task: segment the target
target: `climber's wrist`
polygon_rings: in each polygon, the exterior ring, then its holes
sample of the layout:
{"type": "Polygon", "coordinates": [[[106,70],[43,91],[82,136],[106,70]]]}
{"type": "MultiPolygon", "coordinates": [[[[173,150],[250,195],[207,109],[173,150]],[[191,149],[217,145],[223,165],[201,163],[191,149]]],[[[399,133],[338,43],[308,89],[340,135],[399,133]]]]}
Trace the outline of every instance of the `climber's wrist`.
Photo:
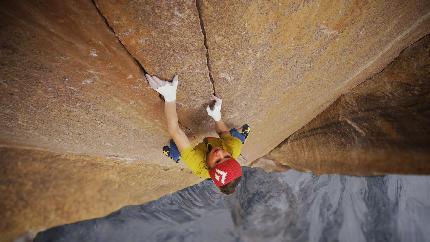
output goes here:
{"type": "Polygon", "coordinates": [[[229,130],[228,126],[224,123],[222,119],[219,119],[221,120],[215,122],[215,128],[217,133],[221,136],[221,134],[225,132],[229,132],[229,130]]]}
{"type": "Polygon", "coordinates": [[[157,89],[161,91],[160,93],[162,94],[165,101],[166,102],[174,102],[176,99],[176,88],[174,88],[170,86],[161,87],[165,90],[163,90],[157,89]]]}
{"type": "Polygon", "coordinates": [[[215,122],[219,122],[222,121],[221,116],[217,117],[215,117],[214,120],[215,122]]]}
{"type": "Polygon", "coordinates": [[[176,94],[174,95],[169,95],[163,96],[166,103],[167,102],[176,102],[176,94]]]}
{"type": "Polygon", "coordinates": [[[222,122],[222,120],[221,113],[219,114],[215,114],[212,116],[211,116],[214,120],[216,122],[222,122]]]}

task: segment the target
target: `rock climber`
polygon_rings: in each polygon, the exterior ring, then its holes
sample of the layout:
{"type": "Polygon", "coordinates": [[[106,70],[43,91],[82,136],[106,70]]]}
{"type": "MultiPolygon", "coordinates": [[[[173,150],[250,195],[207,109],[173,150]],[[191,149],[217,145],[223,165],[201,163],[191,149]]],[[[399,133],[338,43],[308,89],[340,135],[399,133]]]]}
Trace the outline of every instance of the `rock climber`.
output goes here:
{"type": "Polygon", "coordinates": [[[214,95],[213,97],[214,107],[208,105],[206,110],[209,116],[213,118],[215,122],[215,130],[220,138],[210,137],[205,138],[202,142],[193,147],[183,130],[179,127],[176,109],[176,92],[179,80],[177,75],[170,81],[161,80],[157,77],[146,74],[146,77],[151,87],[164,97],[165,105],[164,109],[167,121],[168,132],[173,140],[170,140],[170,146],[163,146],[163,153],[177,162],[181,160],[189,167],[194,174],[202,178],[211,178],[215,185],[225,194],[230,194],[234,192],[242,176],[242,169],[239,163],[236,159],[240,155],[242,146],[248,136],[250,129],[248,125],[244,125],[240,133],[234,128],[230,130],[221,118],[221,112],[222,100],[214,95]]]}

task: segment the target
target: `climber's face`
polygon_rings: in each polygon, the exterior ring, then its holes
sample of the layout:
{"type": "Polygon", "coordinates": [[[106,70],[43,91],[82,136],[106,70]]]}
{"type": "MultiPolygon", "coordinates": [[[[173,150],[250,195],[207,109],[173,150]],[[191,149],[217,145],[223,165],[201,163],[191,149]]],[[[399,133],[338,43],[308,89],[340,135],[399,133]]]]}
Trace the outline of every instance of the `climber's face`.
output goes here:
{"type": "Polygon", "coordinates": [[[228,152],[219,147],[214,147],[209,153],[207,157],[207,164],[209,168],[210,169],[214,168],[218,163],[221,163],[232,158],[231,154],[228,152]]]}

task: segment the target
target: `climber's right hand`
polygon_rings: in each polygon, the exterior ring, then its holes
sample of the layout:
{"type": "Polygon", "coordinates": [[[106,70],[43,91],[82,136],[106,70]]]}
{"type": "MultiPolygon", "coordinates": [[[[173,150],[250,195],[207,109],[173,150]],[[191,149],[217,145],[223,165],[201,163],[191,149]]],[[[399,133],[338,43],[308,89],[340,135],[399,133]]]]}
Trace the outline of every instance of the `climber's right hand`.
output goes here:
{"type": "Polygon", "coordinates": [[[163,96],[165,101],[168,102],[172,102],[176,100],[176,92],[178,84],[178,75],[175,75],[172,82],[167,81],[159,79],[158,77],[149,75],[150,74],[145,75],[151,87],[163,96]]]}
{"type": "Polygon", "coordinates": [[[217,97],[214,95],[213,94],[212,100],[216,101],[213,107],[214,108],[210,108],[210,106],[207,106],[206,110],[207,110],[208,115],[212,117],[215,121],[220,121],[221,119],[221,113],[222,99],[217,97]]]}

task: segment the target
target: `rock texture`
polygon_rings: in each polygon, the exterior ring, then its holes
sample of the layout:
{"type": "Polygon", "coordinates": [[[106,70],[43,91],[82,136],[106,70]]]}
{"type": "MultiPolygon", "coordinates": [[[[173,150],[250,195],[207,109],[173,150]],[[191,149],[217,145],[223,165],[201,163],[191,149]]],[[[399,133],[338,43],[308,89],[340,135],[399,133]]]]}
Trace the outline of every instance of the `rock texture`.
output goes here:
{"type": "MultiPolygon", "coordinates": [[[[0,125],[0,162],[4,168],[0,172],[1,193],[6,194],[0,208],[4,218],[2,225],[7,236],[34,229],[101,215],[126,203],[142,202],[193,183],[197,178],[177,168],[164,172],[165,166],[176,165],[162,155],[161,147],[168,142],[162,102],[143,77],[144,71],[168,79],[178,73],[181,80],[178,96],[179,117],[183,127],[193,140],[197,141],[212,128],[213,123],[207,116],[204,109],[213,91],[224,99],[223,114],[230,127],[249,123],[254,131],[245,145],[244,156],[247,164],[268,152],[326,108],[343,93],[383,68],[406,46],[430,32],[430,5],[428,0],[404,1],[273,1],[179,1],[175,2],[159,1],[53,0],[37,1],[0,1],[0,125]]],[[[385,123],[369,124],[384,127],[383,137],[390,136],[394,143],[388,143],[383,147],[413,147],[417,162],[428,154],[419,144],[428,141],[428,135],[414,133],[408,128],[390,130],[391,124],[384,119],[385,123]]],[[[422,118],[415,125],[426,123],[428,97],[424,95],[412,99],[422,104],[422,109],[406,109],[422,118]]],[[[368,130],[363,127],[354,127],[356,116],[352,116],[341,123],[357,137],[368,130]]],[[[421,81],[405,90],[408,95],[428,89],[425,82],[421,81]]],[[[282,169],[286,163],[275,163],[273,170],[282,169]]],[[[409,106],[399,101],[396,111],[409,106]]],[[[368,133],[376,140],[381,133],[368,133]]],[[[413,163],[420,168],[428,169],[422,163],[413,163]]],[[[189,218],[187,214],[177,220],[189,218]]],[[[380,154],[371,154],[379,159],[380,154]]]]}
{"type": "Polygon", "coordinates": [[[19,149],[0,148],[0,193],[2,198],[0,202],[0,210],[2,217],[0,224],[0,241],[11,241],[19,235],[26,233],[33,234],[43,229],[66,223],[103,216],[126,205],[144,203],[158,198],[168,193],[173,192],[200,181],[197,177],[187,170],[179,167],[169,168],[149,163],[142,163],[126,164],[118,160],[110,160],[100,157],[95,157],[68,155],[39,151],[19,149]]]}
{"type": "Polygon", "coordinates": [[[180,81],[177,98],[179,119],[186,129],[196,135],[200,133],[207,133],[213,123],[206,113],[205,108],[210,101],[213,90],[208,71],[205,45],[195,0],[177,1],[126,1],[96,0],[97,5],[118,37],[131,53],[144,67],[152,75],[156,75],[165,79],[171,80],[174,75],[178,73],[180,81]]]}
{"type": "Polygon", "coordinates": [[[190,136],[195,142],[208,132],[213,124],[203,110],[213,90],[224,99],[224,118],[232,127],[249,123],[254,130],[243,152],[248,163],[265,154],[323,110],[343,92],[389,63],[404,47],[429,31],[430,4],[426,1],[373,1],[368,3],[343,1],[269,2],[258,1],[248,2],[236,1],[220,3],[200,1],[169,2],[132,2],[99,0],[94,3],[82,0],[65,3],[52,0],[44,2],[3,2],[0,14],[2,28],[1,51],[1,143],[40,148],[61,152],[71,152],[122,158],[126,160],[169,161],[162,158],[160,148],[168,141],[162,109],[162,103],[144,81],[139,65],[143,65],[146,71],[168,79],[176,73],[184,78],[178,94],[180,120],[190,136]],[[210,73],[214,82],[212,87],[210,73]]]}
{"type": "Polygon", "coordinates": [[[27,231],[33,232],[51,226],[101,216],[126,204],[141,203],[192,184],[200,180],[186,170],[182,171],[176,164],[162,155],[161,148],[168,141],[162,103],[143,77],[143,72],[106,24],[91,1],[81,0],[66,1],[49,0],[45,1],[0,1],[0,89],[0,188],[1,198],[0,209],[3,218],[0,224],[0,241],[10,241],[12,237],[27,231]],[[75,156],[69,153],[92,155],[87,157],[75,156]],[[159,165],[176,166],[171,168],[159,165]]]}
{"type": "Polygon", "coordinates": [[[269,153],[265,158],[296,169],[310,171],[317,173],[343,173],[361,175],[396,173],[429,174],[430,168],[430,34],[403,51],[401,55],[381,72],[366,81],[341,97],[327,109],[308,124],[282,142],[279,146],[269,153]]]}
{"type": "Polygon", "coordinates": [[[139,68],[106,25],[93,4],[89,1],[82,0],[66,1],[48,0],[50,1],[1,1],[0,6],[0,96],[0,144],[9,146],[32,147],[59,152],[69,152],[119,158],[129,161],[142,160],[159,163],[161,159],[167,164],[169,160],[163,158],[160,149],[168,140],[162,106],[156,93],[150,89],[139,68]]]}
{"type": "Polygon", "coordinates": [[[426,176],[404,176],[392,175],[381,177],[356,177],[333,175],[316,176],[291,170],[284,173],[267,173],[255,168],[245,170],[245,176],[234,195],[226,196],[219,193],[210,181],[206,181],[150,203],[141,205],[125,207],[105,217],[52,228],[36,235],[35,242],[48,241],[142,241],[142,237],[149,241],[349,241],[418,241],[428,241],[430,237],[428,226],[430,222],[430,178],[426,176]]]}
{"type": "Polygon", "coordinates": [[[333,102],[344,92],[383,68],[397,56],[401,50],[421,37],[430,32],[430,5],[428,0],[408,1],[328,1],[324,0],[304,1],[236,1],[202,1],[201,9],[207,37],[211,69],[216,91],[224,100],[224,118],[232,124],[238,125],[248,122],[254,131],[243,151],[250,162],[266,154],[294,132],[303,126],[333,102]]]}

